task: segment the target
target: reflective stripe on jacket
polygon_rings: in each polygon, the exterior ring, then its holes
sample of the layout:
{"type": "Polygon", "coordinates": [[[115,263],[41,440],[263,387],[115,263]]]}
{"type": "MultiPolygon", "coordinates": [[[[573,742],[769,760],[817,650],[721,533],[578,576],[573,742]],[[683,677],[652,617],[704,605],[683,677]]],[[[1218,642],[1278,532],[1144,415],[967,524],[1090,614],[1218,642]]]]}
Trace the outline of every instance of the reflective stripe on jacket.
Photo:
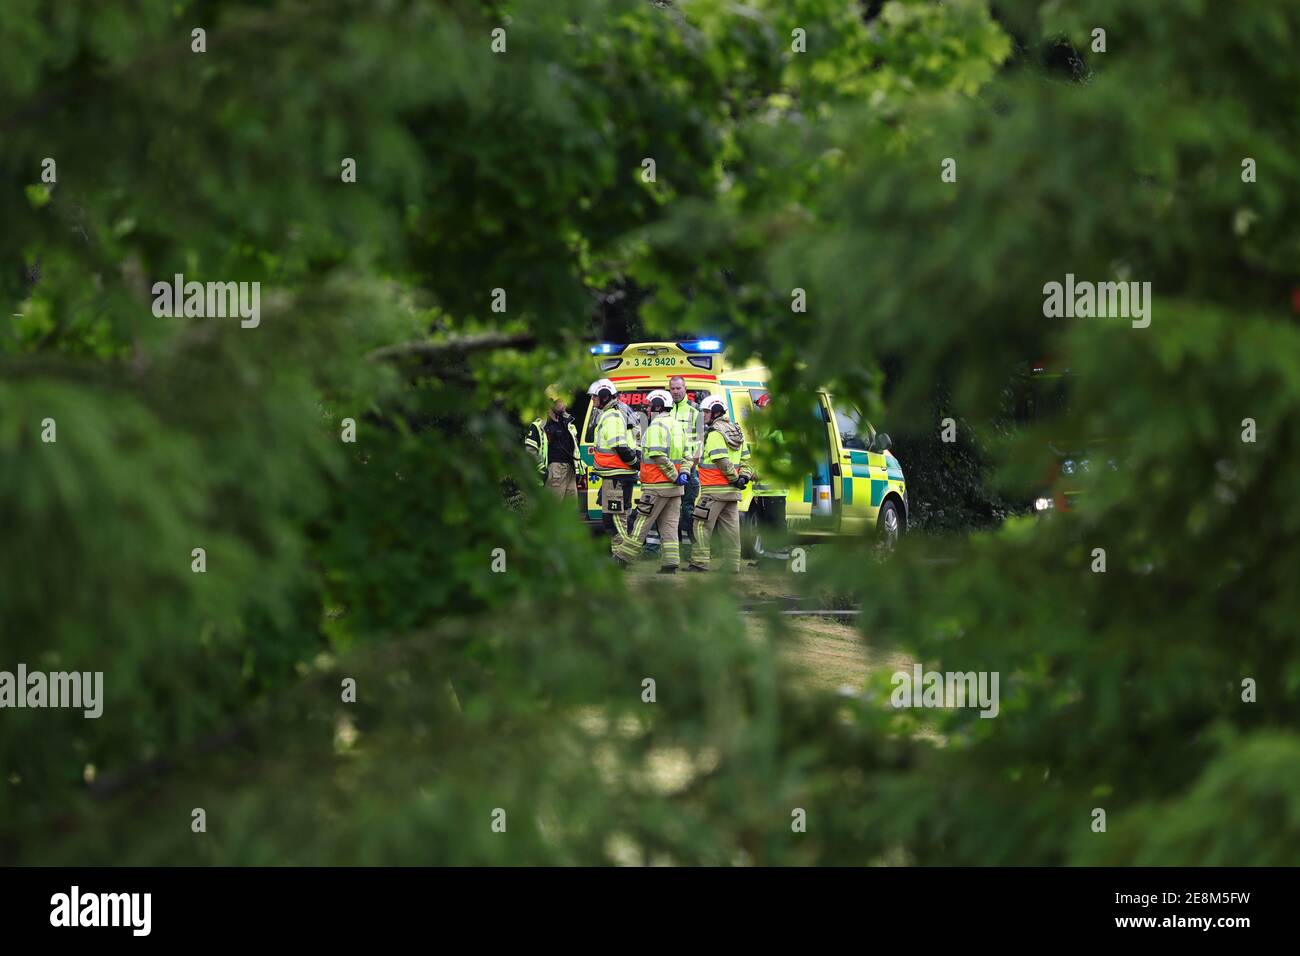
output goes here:
{"type": "Polygon", "coordinates": [[[701,431],[702,413],[698,406],[691,402],[688,397],[674,404],[672,412],[672,419],[682,423],[684,434],[686,458],[692,462],[699,457],[701,445],[700,435],[701,431]]]}
{"type": "Polygon", "coordinates": [[[731,480],[717,463],[722,459],[729,459],[732,465],[733,474],[739,471],[742,463],[748,456],[748,444],[744,441],[739,448],[731,449],[718,431],[712,429],[707,433],[704,444],[703,459],[699,468],[699,476],[702,494],[707,488],[731,487],[731,480]]]}
{"type": "Polygon", "coordinates": [[[617,402],[600,411],[595,430],[595,439],[593,452],[594,470],[601,476],[635,475],[636,471],[628,465],[618,453],[617,448],[624,447],[635,450],[635,445],[625,418],[617,402]]]}
{"type": "MultiPolygon", "coordinates": [[[[547,469],[549,456],[549,437],[546,432],[545,426],[548,418],[539,418],[533,422],[531,428],[536,430],[538,438],[534,439],[531,429],[525,440],[525,447],[538,457],[537,468],[539,472],[545,473],[547,469]]],[[[573,443],[573,463],[577,472],[582,473],[581,452],[575,425],[571,419],[566,424],[573,443]]]]}
{"type": "Polygon", "coordinates": [[[686,441],[683,423],[666,415],[661,414],[652,420],[643,437],[643,458],[640,469],[640,482],[644,488],[667,487],[674,486],[677,471],[683,467],[686,455],[686,441]],[[673,474],[669,474],[661,468],[660,463],[671,463],[673,474]]]}

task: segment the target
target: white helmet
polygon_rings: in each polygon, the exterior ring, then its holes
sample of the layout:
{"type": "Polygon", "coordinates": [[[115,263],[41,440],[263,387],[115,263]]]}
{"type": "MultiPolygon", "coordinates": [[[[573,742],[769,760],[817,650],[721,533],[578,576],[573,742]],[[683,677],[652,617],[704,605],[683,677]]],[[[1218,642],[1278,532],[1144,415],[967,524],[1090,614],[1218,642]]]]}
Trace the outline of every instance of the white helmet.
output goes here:
{"type": "Polygon", "coordinates": [[[604,391],[608,391],[612,397],[617,395],[617,389],[613,382],[606,378],[602,378],[593,382],[589,387],[587,394],[590,396],[597,396],[604,391]]]}
{"type": "Polygon", "coordinates": [[[699,406],[702,412],[708,413],[712,407],[718,407],[721,414],[727,414],[727,406],[725,398],[722,395],[714,393],[707,396],[701,401],[699,406]]]}
{"type": "Polygon", "coordinates": [[[674,403],[671,393],[663,389],[657,389],[651,391],[646,398],[647,405],[651,406],[657,401],[661,402],[665,409],[672,408],[674,403]]]}

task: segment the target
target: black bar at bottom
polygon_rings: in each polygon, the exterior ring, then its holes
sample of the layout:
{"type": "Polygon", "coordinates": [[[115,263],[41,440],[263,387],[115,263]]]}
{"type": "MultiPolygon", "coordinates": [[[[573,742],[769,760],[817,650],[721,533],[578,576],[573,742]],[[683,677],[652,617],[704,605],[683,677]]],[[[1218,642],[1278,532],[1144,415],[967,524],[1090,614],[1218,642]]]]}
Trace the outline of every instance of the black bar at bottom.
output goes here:
{"type": "Polygon", "coordinates": [[[1228,943],[1252,931],[1287,927],[1295,873],[1286,869],[644,869],[212,869],[178,868],[86,869],[0,868],[0,922],[7,942],[78,934],[80,941],[151,939],[212,944],[276,940],[337,945],[433,934],[450,944],[465,931],[485,943],[515,937],[531,942],[702,939],[767,941],[783,927],[799,933],[846,935],[866,942],[936,940],[1131,938],[1185,940],[1193,935],[1228,943]]]}

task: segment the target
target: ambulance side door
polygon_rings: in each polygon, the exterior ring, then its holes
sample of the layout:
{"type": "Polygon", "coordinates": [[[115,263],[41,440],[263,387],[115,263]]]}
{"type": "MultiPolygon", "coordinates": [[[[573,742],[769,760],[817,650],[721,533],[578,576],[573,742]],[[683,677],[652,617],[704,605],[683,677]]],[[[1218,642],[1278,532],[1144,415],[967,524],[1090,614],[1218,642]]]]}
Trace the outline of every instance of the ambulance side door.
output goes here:
{"type": "Polygon", "coordinates": [[[839,508],[839,530],[847,534],[873,529],[886,482],[886,467],[883,455],[869,450],[871,439],[870,428],[855,410],[847,406],[837,406],[833,396],[823,396],[834,438],[832,450],[832,476],[839,508]],[[878,485],[882,490],[880,494],[874,493],[878,485]]]}

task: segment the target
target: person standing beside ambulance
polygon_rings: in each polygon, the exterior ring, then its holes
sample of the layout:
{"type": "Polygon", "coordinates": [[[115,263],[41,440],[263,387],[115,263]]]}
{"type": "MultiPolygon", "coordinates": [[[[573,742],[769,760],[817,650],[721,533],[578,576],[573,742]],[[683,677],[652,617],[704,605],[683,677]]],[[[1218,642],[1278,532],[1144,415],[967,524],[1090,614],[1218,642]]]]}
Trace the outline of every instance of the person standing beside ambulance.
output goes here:
{"type": "Polygon", "coordinates": [[[715,531],[720,533],[722,568],[733,573],[739,573],[741,564],[739,506],[743,490],[751,479],[752,472],[749,466],[749,449],[739,426],[728,420],[726,399],[714,393],[704,399],[700,406],[707,428],[699,467],[700,497],[694,509],[694,543],[688,571],[705,572],[710,570],[712,539],[715,531]]]}
{"type": "MultiPolygon", "coordinates": [[[[786,511],[787,490],[775,483],[761,468],[753,477],[752,496],[750,510],[755,519],[756,545],[756,559],[754,566],[780,567],[788,558],[786,511]]],[[[770,466],[789,466],[789,456],[786,451],[783,433],[772,424],[771,413],[765,411],[770,403],[770,393],[764,392],[754,400],[754,414],[749,418],[750,432],[758,449],[770,466]]]]}
{"type": "Polygon", "coordinates": [[[689,542],[694,540],[694,529],[692,523],[693,508],[700,491],[698,471],[704,436],[704,422],[700,407],[690,400],[683,376],[672,376],[669,381],[669,392],[672,398],[672,418],[681,423],[685,434],[687,459],[686,468],[688,478],[680,506],[679,529],[680,541],[686,542],[689,550],[689,542]]]}
{"type": "Polygon", "coordinates": [[[537,461],[537,467],[547,491],[561,501],[577,495],[576,478],[584,472],[574,418],[568,413],[566,404],[557,386],[553,385],[546,388],[546,395],[552,404],[547,416],[531,422],[524,445],[537,461]]]}
{"type": "Polygon", "coordinates": [[[634,562],[643,550],[650,530],[657,527],[660,539],[661,565],[659,573],[672,574],[677,572],[680,559],[678,528],[679,502],[689,475],[682,470],[686,462],[686,441],[682,423],[671,416],[672,400],[669,392],[655,389],[647,397],[646,407],[651,420],[642,437],[642,458],[640,468],[641,497],[630,519],[624,546],[616,551],[616,558],[627,564],[634,562]]]}
{"type": "Polygon", "coordinates": [[[627,518],[632,509],[632,501],[640,459],[635,436],[626,413],[618,399],[617,387],[608,379],[601,379],[592,383],[588,391],[598,412],[594,427],[593,472],[601,478],[600,502],[602,507],[604,527],[611,537],[611,556],[625,569],[628,565],[619,557],[620,549],[627,548],[627,518]]]}

